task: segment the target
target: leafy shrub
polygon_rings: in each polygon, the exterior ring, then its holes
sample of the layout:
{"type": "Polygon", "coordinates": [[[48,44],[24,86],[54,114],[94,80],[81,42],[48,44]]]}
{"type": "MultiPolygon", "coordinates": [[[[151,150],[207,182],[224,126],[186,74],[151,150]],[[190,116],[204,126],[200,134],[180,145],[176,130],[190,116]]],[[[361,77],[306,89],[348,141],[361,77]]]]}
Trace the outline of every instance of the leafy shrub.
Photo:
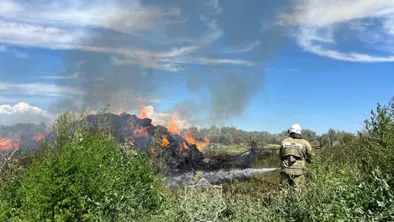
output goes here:
{"type": "Polygon", "coordinates": [[[61,123],[57,121],[58,133],[56,138],[58,143],[47,143],[45,149],[36,157],[31,165],[23,169],[18,168],[17,172],[3,180],[0,186],[1,195],[0,200],[0,221],[6,221],[132,221],[156,211],[161,203],[161,186],[154,173],[151,161],[146,155],[132,153],[118,147],[116,141],[110,137],[84,131],[82,127],[70,133],[66,126],[69,122],[64,115],[61,123]]]}

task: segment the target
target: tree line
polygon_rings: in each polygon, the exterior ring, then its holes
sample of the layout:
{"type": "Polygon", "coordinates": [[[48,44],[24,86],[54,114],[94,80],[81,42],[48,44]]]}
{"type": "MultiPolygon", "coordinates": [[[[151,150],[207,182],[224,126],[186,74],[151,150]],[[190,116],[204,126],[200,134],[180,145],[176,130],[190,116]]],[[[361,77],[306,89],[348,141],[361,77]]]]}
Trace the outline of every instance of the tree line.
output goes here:
{"type": "MultiPolygon", "coordinates": [[[[183,136],[187,131],[191,131],[193,137],[199,139],[208,138],[210,141],[210,143],[218,143],[227,145],[234,144],[244,144],[253,141],[257,142],[259,145],[278,144],[289,135],[287,131],[283,131],[279,133],[272,133],[265,131],[247,131],[235,128],[236,127],[224,127],[220,128],[213,126],[209,128],[203,128],[199,129],[195,127],[190,127],[192,128],[182,130],[181,133],[183,136]]],[[[314,131],[309,129],[303,129],[302,134],[303,138],[309,141],[313,146],[324,147],[331,147],[331,146],[343,144],[357,136],[348,132],[336,130],[330,128],[326,133],[319,135],[314,131]]]]}

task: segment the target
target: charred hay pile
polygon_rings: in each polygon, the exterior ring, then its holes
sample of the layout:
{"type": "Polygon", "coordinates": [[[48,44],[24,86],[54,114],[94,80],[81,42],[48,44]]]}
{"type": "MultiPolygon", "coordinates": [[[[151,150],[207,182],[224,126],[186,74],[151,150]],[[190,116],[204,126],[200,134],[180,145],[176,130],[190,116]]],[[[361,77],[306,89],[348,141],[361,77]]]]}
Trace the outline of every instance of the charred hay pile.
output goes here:
{"type": "MultiPolygon", "coordinates": [[[[119,143],[124,144],[130,151],[139,152],[145,152],[152,156],[155,162],[155,166],[167,172],[185,171],[203,168],[204,158],[203,153],[199,150],[195,144],[189,144],[186,139],[179,135],[171,133],[168,129],[160,125],[154,126],[151,119],[147,118],[141,119],[134,115],[123,113],[119,115],[110,114],[111,133],[119,143]]],[[[87,121],[93,125],[98,122],[102,116],[98,115],[89,115],[87,121]]]]}
{"type": "MultiPolygon", "coordinates": [[[[110,114],[111,132],[118,142],[126,145],[131,151],[140,152],[146,152],[153,157],[155,166],[159,169],[172,174],[180,173],[188,171],[201,170],[217,170],[229,168],[247,168],[251,166],[256,152],[251,151],[227,158],[204,158],[203,154],[194,143],[201,145],[204,141],[202,138],[198,139],[190,139],[190,134],[183,137],[177,133],[174,133],[165,127],[158,125],[156,126],[152,124],[152,120],[148,118],[141,119],[134,115],[123,113],[119,115],[110,114]]],[[[89,115],[88,122],[93,124],[99,122],[101,117],[100,115],[89,115]]]]}

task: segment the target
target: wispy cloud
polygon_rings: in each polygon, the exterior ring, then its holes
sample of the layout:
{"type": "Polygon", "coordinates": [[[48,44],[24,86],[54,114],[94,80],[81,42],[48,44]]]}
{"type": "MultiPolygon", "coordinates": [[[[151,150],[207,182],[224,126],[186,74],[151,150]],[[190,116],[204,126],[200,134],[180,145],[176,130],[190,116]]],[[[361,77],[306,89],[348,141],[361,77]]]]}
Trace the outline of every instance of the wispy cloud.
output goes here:
{"type": "Polygon", "coordinates": [[[321,56],[339,60],[357,62],[394,62],[394,55],[387,51],[385,56],[372,54],[364,52],[347,52],[341,51],[341,46],[336,35],[337,28],[342,25],[347,24],[348,29],[346,34],[356,34],[361,42],[369,46],[369,48],[382,49],[382,46],[376,47],[375,44],[386,45],[393,44],[386,40],[394,38],[394,4],[393,0],[378,0],[374,1],[366,0],[323,0],[310,0],[309,2],[301,1],[292,13],[285,14],[280,17],[279,23],[283,25],[292,25],[298,29],[295,36],[298,45],[306,51],[321,56]],[[379,21],[370,30],[371,26],[365,20],[372,19],[379,21]],[[380,28],[377,24],[381,24],[380,28]]]}
{"type": "Polygon", "coordinates": [[[69,75],[58,76],[46,75],[40,76],[40,78],[47,79],[74,79],[78,77],[79,75],[78,71],[77,73],[69,75]]]}
{"type": "Polygon", "coordinates": [[[208,8],[210,13],[217,14],[221,14],[223,10],[223,9],[220,5],[220,4],[219,0],[209,0],[207,4],[206,5],[208,8]]]}
{"type": "Polygon", "coordinates": [[[11,95],[36,95],[56,97],[60,97],[66,95],[76,95],[81,94],[84,92],[83,91],[72,87],[55,85],[56,84],[40,83],[16,83],[4,82],[0,82],[0,92],[4,95],[8,94],[11,95]]]}
{"type": "Polygon", "coordinates": [[[69,29],[65,29],[52,26],[48,26],[15,22],[11,22],[0,19],[0,30],[2,30],[0,33],[0,42],[16,45],[31,47],[39,47],[53,49],[64,49],[71,48],[73,44],[87,39],[87,34],[82,31],[80,31],[69,29]]]}
{"type": "MultiPolygon", "coordinates": [[[[150,44],[128,44],[124,46],[117,44],[98,44],[91,40],[96,34],[93,29],[98,28],[117,31],[133,37],[138,37],[145,41],[145,36],[165,36],[163,29],[174,24],[182,24],[188,20],[184,18],[181,9],[171,6],[157,6],[141,4],[139,0],[123,4],[115,0],[111,0],[103,2],[97,1],[69,1],[61,2],[57,1],[51,2],[41,1],[23,4],[15,0],[2,0],[0,4],[0,43],[5,44],[3,51],[8,46],[36,47],[54,50],[69,50],[84,51],[108,54],[112,56],[112,63],[116,65],[133,64],[149,69],[154,69],[175,72],[186,69],[180,64],[229,64],[250,66],[253,62],[230,58],[212,58],[202,59],[204,49],[225,35],[219,23],[218,17],[224,11],[218,0],[209,0],[203,3],[203,11],[197,13],[198,18],[205,28],[201,31],[202,35],[191,40],[186,37],[171,37],[170,46],[166,48],[157,46],[154,42],[150,44]]],[[[246,53],[257,47],[260,43],[256,41],[244,47],[233,51],[235,53],[246,53]]],[[[68,79],[75,78],[74,76],[41,76],[47,79],[68,79]]],[[[20,58],[28,58],[29,55],[21,51],[15,51],[14,55],[20,58]]]]}
{"type": "Polygon", "coordinates": [[[177,72],[182,69],[178,66],[170,62],[170,60],[166,60],[169,62],[164,63],[154,60],[149,60],[149,59],[143,62],[134,60],[132,59],[124,59],[116,57],[112,57],[111,60],[112,64],[118,66],[122,65],[135,64],[143,64],[144,67],[154,69],[167,71],[172,72],[177,72]]]}
{"type": "Polygon", "coordinates": [[[195,63],[204,64],[202,65],[208,64],[213,65],[226,64],[239,65],[248,66],[252,66],[256,64],[250,61],[242,60],[224,59],[203,58],[198,58],[194,60],[197,62],[195,63]]]}
{"type": "Polygon", "coordinates": [[[236,48],[224,50],[225,53],[245,53],[249,52],[258,47],[261,43],[260,41],[255,41],[245,46],[240,48],[236,48]]]}
{"type": "Polygon", "coordinates": [[[373,1],[367,0],[311,0],[307,1],[300,1],[292,13],[281,15],[281,22],[288,24],[294,24],[294,23],[306,26],[323,26],[332,25],[344,22],[349,22],[354,20],[374,17],[376,18],[390,16],[393,12],[394,2],[390,0],[377,0],[373,1]]]}
{"type": "Polygon", "coordinates": [[[244,60],[228,59],[209,58],[193,57],[182,57],[184,58],[168,59],[163,59],[162,61],[164,62],[180,64],[190,64],[209,65],[220,65],[225,64],[232,65],[251,66],[255,65],[255,63],[251,61],[244,60]]]}
{"type": "Polygon", "coordinates": [[[218,24],[218,23],[217,19],[205,16],[201,14],[200,13],[199,17],[201,21],[207,28],[206,34],[203,37],[200,41],[202,44],[206,45],[211,43],[215,41],[224,35],[223,31],[218,24]]]}
{"type": "Polygon", "coordinates": [[[88,1],[84,0],[78,1],[58,1],[50,3],[40,2],[30,3],[23,3],[19,1],[7,0],[0,1],[0,14],[4,18],[22,22],[51,25],[55,24],[60,25],[66,25],[89,26],[107,28],[126,33],[131,33],[156,27],[164,21],[171,21],[175,17],[180,15],[180,9],[171,7],[166,8],[142,6],[139,1],[131,1],[130,3],[120,4],[114,0],[109,0],[104,2],[100,1],[88,1]]]}

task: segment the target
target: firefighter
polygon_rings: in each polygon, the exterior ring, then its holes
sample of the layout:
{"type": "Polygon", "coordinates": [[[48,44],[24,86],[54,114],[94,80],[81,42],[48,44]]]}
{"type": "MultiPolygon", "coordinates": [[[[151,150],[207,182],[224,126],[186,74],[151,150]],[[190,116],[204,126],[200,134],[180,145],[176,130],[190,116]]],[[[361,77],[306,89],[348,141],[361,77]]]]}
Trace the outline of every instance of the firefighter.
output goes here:
{"type": "Polygon", "coordinates": [[[298,191],[305,187],[306,181],[306,176],[307,164],[311,162],[312,156],[312,148],[309,142],[302,138],[301,133],[301,126],[298,124],[294,124],[288,131],[289,137],[283,140],[281,144],[280,152],[281,166],[281,171],[280,188],[282,192],[293,191],[298,191]]]}

